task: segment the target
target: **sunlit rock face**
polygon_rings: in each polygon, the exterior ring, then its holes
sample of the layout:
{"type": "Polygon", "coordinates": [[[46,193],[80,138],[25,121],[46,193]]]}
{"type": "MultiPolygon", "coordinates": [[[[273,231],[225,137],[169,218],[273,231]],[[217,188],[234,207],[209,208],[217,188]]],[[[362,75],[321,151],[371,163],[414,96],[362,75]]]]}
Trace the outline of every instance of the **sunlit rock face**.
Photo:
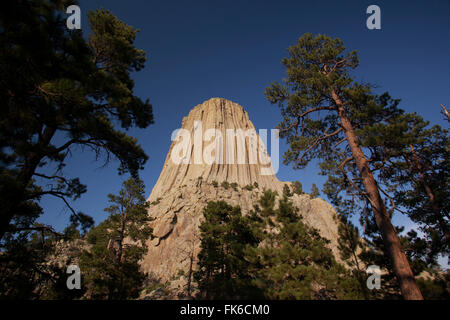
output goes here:
{"type": "Polygon", "coordinates": [[[219,98],[213,98],[193,108],[187,117],[183,118],[180,132],[170,148],[160,176],[152,192],[149,200],[153,201],[168,191],[187,185],[195,185],[199,178],[206,182],[216,181],[220,182],[225,181],[243,186],[257,182],[260,187],[273,189],[278,187],[279,183],[273,171],[264,143],[258,136],[254,126],[250,120],[247,112],[239,105],[228,100],[219,98]]]}
{"type": "MultiPolygon", "coordinates": [[[[251,210],[265,189],[272,189],[281,195],[284,184],[291,183],[279,181],[275,175],[278,165],[274,158],[279,156],[276,141],[278,137],[276,131],[267,131],[267,139],[261,139],[249,118],[248,114],[240,105],[222,98],[212,98],[193,108],[187,116],[183,118],[180,130],[175,134],[159,178],[148,200],[152,203],[148,212],[155,220],[151,223],[155,238],[148,241],[148,252],[142,263],[142,268],[163,280],[168,280],[182,270],[187,274],[190,264],[190,254],[196,256],[201,248],[198,228],[203,218],[203,209],[209,201],[224,200],[234,206],[239,204],[244,215],[251,210]],[[270,138],[272,163],[265,146],[270,138]],[[234,185],[227,188],[220,185],[225,181],[234,185]],[[250,190],[249,185],[257,186],[250,190]]],[[[306,223],[318,229],[322,236],[330,240],[330,247],[337,257],[337,224],[336,213],[330,205],[321,199],[312,199],[306,195],[294,195],[291,199],[306,223]]]]}

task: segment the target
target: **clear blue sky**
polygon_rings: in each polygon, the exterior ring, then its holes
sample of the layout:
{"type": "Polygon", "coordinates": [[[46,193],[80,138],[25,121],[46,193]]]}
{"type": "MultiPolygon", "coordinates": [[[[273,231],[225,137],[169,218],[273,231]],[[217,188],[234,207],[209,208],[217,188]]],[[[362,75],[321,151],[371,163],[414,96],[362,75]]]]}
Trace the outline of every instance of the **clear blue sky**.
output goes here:
{"type": "MultiPolygon", "coordinates": [[[[450,105],[450,0],[410,1],[367,1],[363,0],[329,1],[167,1],[91,1],[81,1],[82,18],[81,27],[87,36],[89,32],[86,15],[89,10],[104,7],[110,10],[123,21],[141,30],[135,44],[147,52],[148,61],[144,70],[133,75],[136,84],[134,93],[143,99],[149,98],[154,107],[155,124],[144,130],[132,130],[128,133],[137,137],[150,158],[141,174],[149,194],[158,177],[171,142],[170,137],[172,131],[180,126],[182,117],[194,106],[212,97],[223,97],[241,104],[248,112],[256,128],[273,128],[281,119],[278,108],[269,104],[264,95],[264,90],[272,81],[281,80],[285,73],[280,61],[286,54],[286,48],[294,43],[303,33],[324,34],[342,39],[347,48],[357,50],[361,65],[355,73],[357,79],[378,85],[380,92],[389,91],[393,97],[402,99],[401,107],[410,112],[415,111],[432,122],[447,126],[440,114],[440,104],[450,105]],[[375,3],[381,7],[382,30],[368,30],[366,26],[366,7],[375,3]]],[[[75,208],[93,216],[97,224],[107,216],[102,209],[107,206],[107,193],[117,193],[125,177],[117,176],[117,161],[102,169],[101,162],[95,162],[94,154],[76,150],[65,171],[68,176],[79,177],[88,187],[88,192],[72,204],[75,208]]],[[[300,180],[308,192],[313,181],[321,186],[325,179],[317,174],[317,166],[312,164],[306,170],[296,171],[281,164],[278,174],[280,180],[300,180]]],[[[54,225],[59,231],[66,225],[68,214],[59,200],[45,198],[42,203],[46,212],[40,221],[54,225]]],[[[407,220],[398,216],[394,222],[411,227],[407,220]]]]}

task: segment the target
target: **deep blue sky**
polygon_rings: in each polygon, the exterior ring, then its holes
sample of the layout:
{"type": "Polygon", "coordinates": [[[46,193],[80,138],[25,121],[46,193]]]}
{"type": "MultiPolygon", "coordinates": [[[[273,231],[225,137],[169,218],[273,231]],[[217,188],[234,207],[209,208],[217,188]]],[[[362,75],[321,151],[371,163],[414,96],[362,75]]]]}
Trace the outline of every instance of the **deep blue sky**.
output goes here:
{"type": "MultiPolygon", "coordinates": [[[[140,1],[91,1],[81,1],[82,18],[81,27],[87,36],[89,32],[86,15],[89,10],[104,7],[132,26],[141,30],[136,39],[136,46],[147,51],[148,61],[144,70],[133,75],[136,84],[135,94],[143,99],[149,98],[154,107],[155,124],[144,130],[131,130],[130,134],[137,137],[150,158],[141,174],[149,194],[158,177],[171,142],[170,137],[172,131],[180,126],[181,120],[194,106],[212,97],[223,97],[241,104],[248,112],[256,128],[273,128],[280,120],[280,111],[265,100],[264,90],[272,81],[281,80],[285,73],[280,60],[286,56],[286,48],[294,43],[303,33],[324,34],[342,39],[347,49],[357,49],[361,65],[355,72],[357,79],[379,85],[379,91],[389,91],[393,97],[402,99],[401,107],[410,112],[415,111],[432,122],[447,126],[440,114],[440,104],[450,105],[450,0],[410,1],[334,1],[140,1]],[[382,30],[367,30],[366,25],[366,8],[373,3],[381,7],[382,30]]],[[[79,177],[88,187],[88,192],[72,204],[77,209],[92,215],[98,223],[106,217],[103,208],[107,206],[107,193],[117,193],[124,178],[117,175],[117,163],[113,162],[105,168],[99,168],[102,163],[94,161],[94,154],[78,150],[69,162],[65,172],[68,176],[79,177]]],[[[322,183],[325,179],[317,174],[317,166],[311,165],[307,170],[295,171],[281,164],[278,176],[280,180],[300,180],[308,192],[312,182],[322,183]]],[[[41,221],[56,226],[60,231],[67,222],[67,213],[62,202],[47,198],[42,203],[46,212],[41,221]]],[[[405,218],[396,217],[394,222],[411,226],[405,218]]]]}

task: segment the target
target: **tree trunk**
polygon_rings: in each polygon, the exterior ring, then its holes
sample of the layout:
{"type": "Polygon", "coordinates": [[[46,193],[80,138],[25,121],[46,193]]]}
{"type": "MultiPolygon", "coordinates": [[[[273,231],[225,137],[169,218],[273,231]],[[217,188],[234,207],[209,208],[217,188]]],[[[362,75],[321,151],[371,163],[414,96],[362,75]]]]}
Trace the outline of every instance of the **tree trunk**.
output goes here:
{"type": "Polygon", "coordinates": [[[380,195],[377,184],[369,167],[366,159],[360,147],[352,125],[346,114],[343,103],[333,89],[332,97],[338,108],[338,114],[350,148],[361,176],[364,187],[370,200],[372,209],[376,223],[380,231],[387,250],[391,259],[394,271],[399,283],[402,295],[407,300],[423,300],[422,295],[415,281],[414,275],[411,269],[407,259],[401,247],[400,240],[392,224],[388,213],[380,195]]]}
{"type": "Polygon", "coordinates": [[[121,229],[120,227],[119,245],[117,257],[117,261],[120,263],[124,262],[123,261],[123,244],[125,232],[125,228],[127,216],[127,213],[123,214],[122,213],[121,229]]]}
{"type": "Polygon", "coordinates": [[[32,151],[28,153],[23,165],[16,178],[15,185],[5,190],[6,194],[1,195],[8,200],[6,204],[4,202],[0,214],[0,239],[2,239],[4,235],[8,230],[11,221],[17,212],[20,205],[25,199],[25,195],[27,187],[34,174],[36,169],[41,161],[46,156],[40,152],[43,148],[47,147],[56,131],[57,130],[51,127],[46,127],[43,133],[35,147],[37,151],[32,151]]]}
{"type": "MultiPolygon", "coordinates": [[[[450,242],[450,236],[448,232],[447,226],[442,216],[441,211],[437,204],[436,205],[434,193],[428,183],[428,178],[421,163],[417,154],[413,146],[409,145],[412,152],[412,157],[414,164],[416,167],[420,177],[420,180],[425,190],[431,204],[432,210],[435,215],[441,230],[445,237],[447,245],[450,242]]],[[[414,167],[411,166],[411,170],[414,171],[414,167]]]]}

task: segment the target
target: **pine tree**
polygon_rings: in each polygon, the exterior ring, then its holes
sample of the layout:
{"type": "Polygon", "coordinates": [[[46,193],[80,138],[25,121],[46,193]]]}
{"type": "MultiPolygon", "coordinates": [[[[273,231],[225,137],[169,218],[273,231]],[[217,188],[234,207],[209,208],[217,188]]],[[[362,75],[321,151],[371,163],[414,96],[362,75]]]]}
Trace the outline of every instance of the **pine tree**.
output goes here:
{"type": "Polygon", "coordinates": [[[187,241],[187,248],[180,248],[178,251],[182,254],[182,259],[187,259],[189,262],[189,266],[186,274],[183,269],[178,272],[185,276],[187,281],[185,286],[186,290],[186,296],[193,299],[192,294],[194,287],[193,283],[194,271],[195,264],[197,260],[196,251],[197,245],[200,241],[199,235],[197,231],[194,231],[192,239],[187,241]]]}
{"type": "Polygon", "coordinates": [[[29,226],[41,212],[37,203],[43,195],[52,195],[65,202],[75,217],[78,213],[70,207],[68,199],[76,199],[87,191],[78,178],[68,178],[62,172],[68,158],[75,148],[82,147],[95,152],[97,160],[103,155],[106,163],[114,155],[120,162],[119,173],[129,172],[136,177],[148,157],[134,138],[123,131],[135,126],[143,129],[153,122],[152,106],[133,94],[134,83],[130,76],[131,72],[144,68],[145,52],[133,47],[137,31],[118,19],[109,11],[102,9],[89,13],[90,34],[88,42],[83,38],[82,30],[70,30],[66,27],[65,0],[5,1],[0,15],[0,99],[2,106],[0,110],[0,198],[2,204],[0,215],[0,239],[7,231],[15,232],[17,228],[26,228],[25,217],[29,226]]]}
{"type": "Polygon", "coordinates": [[[339,235],[338,243],[338,247],[340,251],[341,258],[346,261],[350,267],[354,267],[359,273],[363,270],[363,266],[361,266],[361,262],[358,256],[358,251],[363,249],[363,244],[361,239],[359,235],[358,228],[354,226],[351,222],[347,220],[345,216],[340,216],[340,221],[338,229],[339,235]]]}
{"type": "Polygon", "coordinates": [[[371,295],[367,287],[366,280],[367,276],[366,271],[367,266],[371,264],[370,261],[364,261],[363,257],[365,252],[369,249],[367,244],[360,237],[358,228],[349,221],[345,215],[340,215],[338,230],[339,235],[338,242],[338,247],[341,259],[350,267],[352,273],[359,283],[361,292],[365,299],[371,298],[371,295]]]}
{"type": "MultiPolygon", "coordinates": [[[[83,295],[83,290],[69,290],[66,285],[67,277],[66,272],[68,265],[76,263],[76,259],[80,253],[79,242],[70,243],[65,234],[58,233],[49,226],[37,223],[32,226],[14,235],[7,233],[2,242],[0,258],[0,299],[39,299],[43,300],[50,299],[69,300],[79,298],[83,295]]],[[[80,235],[80,231],[72,228],[80,235]]]]}
{"type": "Polygon", "coordinates": [[[381,180],[388,186],[386,190],[392,194],[391,201],[397,210],[401,207],[412,221],[418,224],[426,236],[430,250],[430,261],[439,254],[446,256],[450,253],[450,189],[449,185],[450,177],[450,145],[448,137],[448,131],[437,125],[428,128],[429,123],[416,114],[404,114],[394,117],[377,132],[370,135],[366,140],[378,153],[378,159],[374,159],[374,166],[379,167],[381,180]]]}
{"type": "Polygon", "coordinates": [[[293,193],[296,194],[300,195],[304,193],[303,191],[303,187],[301,183],[302,182],[296,181],[295,180],[292,184],[293,189],[293,193]]]}
{"type": "Polygon", "coordinates": [[[291,191],[291,190],[287,184],[283,186],[283,196],[290,197],[294,194],[291,191]]]}
{"type": "Polygon", "coordinates": [[[286,68],[287,77],[282,84],[276,82],[266,89],[266,96],[271,103],[279,105],[284,120],[279,124],[280,136],[286,138],[290,148],[285,154],[285,163],[293,163],[295,169],[303,168],[314,158],[322,159],[321,166],[322,172],[329,175],[327,188],[336,187],[335,193],[344,190],[371,210],[388,252],[404,298],[409,299],[423,299],[421,295],[395,229],[391,222],[390,215],[381,196],[381,192],[372,172],[371,159],[376,156],[370,148],[364,148],[359,139],[362,134],[371,130],[376,130],[378,124],[401,112],[398,107],[399,100],[394,100],[387,93],[380,95],[373,94],[369,85],[357,83],[350,74],[351,70],[356,68],[359,63],[356,52],[346,52],[341,40],[321,35],[314,37],[310,34],[304,34],[294,45],[288,48],[289,56],[282,61],[286,68]],[[312,118],[312,114],[316,114],[318,118],[312,118]]]}
{"type": "Polygon", "coordinates": [[[251,280],[248,270],[248,264],[244,258],[244,249],[249,245],[254,245],[258,242],[250,227],[248,218],[243,217],[239,207],[233,207],[222,201],[216,202],[209,202],[203,212],[205,220],[200,224],[201,250],[198,256],[198,269],[194,274],[194,278],[197,283],[201,298],[206,299],[240,299],[258,296],[251,284],[251,280]]]}
{"type": "Polygon", "coordinates": [[[422,279],[418,279],[418,284],[422,291],[426,300],[450,300],[450,293],[448,289],[448,284],[450,281],[450,271],[447,270],[443,275],[439,275],[436,279],[432,280],[422,279]]]}
{"type": "Polygon", "coordinates": [[[145,189],[142,180],[131,178],[123,182],[123,188],[118,195],[109,194],[109,200],[112,204],[104,210],[110,213],[108,218],[90,231],[87,236],[87,242],[93,246],[89,249],[84,251],[80,260],[80,268],[83,273],[86,285],[87,297],[95,299],[130,299],[138,297],[141,287],[147,275],[141,271],[138,263],[147,250],[146,241],[151,238],[152,229],[147,224],[151,220],[147,211],[149,204],[145,200],[145,189]]]}
{"type": "MultiPolygon", "coordinates": [[[[264,190],[264,191],[262,195],[258,201],[258,203],[261,207],[261,214],[263,217],[267,217],[272,216],[275,214],[274,207],[276,203],[276,198],[278,195],[277,191],[273,192],[272,190],[264,190]]],[[[258,205],[254,208],[258,211],[259,209],[258,205]]]]}
{"type": "Polygon", "coordinates": [[[316,184],[314,182],[311,187],[310,197],[312,198],[316,198],[320,196],[320,192],[316,184]]]}
{"type": "MultiPolygon", "coordinates": [[[[265,298],[272,299],[353,299],[362,297],[358,289],[358,282],[350,276],[343,266],[337,263],[330,249],[326,246],[328,241],[320,236],[317,230],[309,227],[303,223],[301,216],[288,197],[284,196],[278,203],[278,208],[274,209],[274,202],[260,201],[262,208],[255,208],[251,215],[254,232],[258,236],[259,242],[257,246],[248,246],[246,250],[246,258],[250,263],[251,270],[254,275],[254,283],[262,292],[265,298]],[[266,215],[269,211],[272,215],[266,215]]],[[[272,191],[266,190],[266,199],[272,191]]]]}
{"type": "Polygon", "coordinates": [[[73,214],[70,218],[70,224],[65,228],[63,232],[65,239],[69,240],[70,239],[79,239],[85,236],[88,231],[94,224],[93,218],[89,216],[82,213],[78,213],[75,217],[73,214]]]}

